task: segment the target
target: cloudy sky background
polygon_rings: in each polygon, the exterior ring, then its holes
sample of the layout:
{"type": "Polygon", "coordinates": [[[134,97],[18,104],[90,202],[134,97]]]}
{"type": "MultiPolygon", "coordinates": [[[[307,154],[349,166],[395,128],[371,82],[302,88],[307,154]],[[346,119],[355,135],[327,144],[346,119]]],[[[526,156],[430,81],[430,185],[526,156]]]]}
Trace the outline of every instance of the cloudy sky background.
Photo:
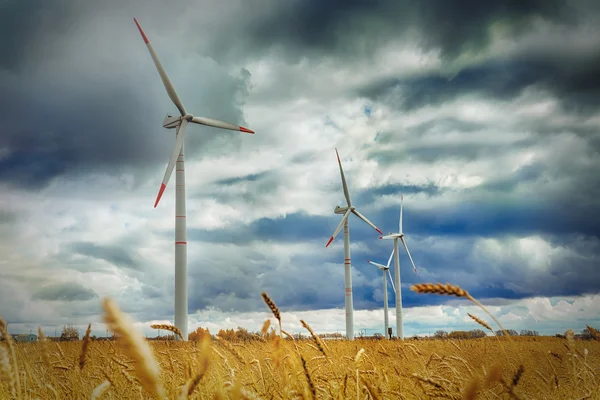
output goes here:
{"type": "MultiPolygon", "coordinates": [[[[132,1],[97,2],[9,0],[0,5],[0,240],[0,313],[14,332],[26,332],[40,325],[50,334],[68,322],[81,328],[92,321],[95,333],[103,336],[100,301],[110,295],[152,336],[151,321],[172,321],[174,278],[174,175],[157,209],[152,208],[174,141],[174,132],[160,127],[166,113],[175,113],[132,18],[138,17],[188,111],[254,128],[256,136],[193,125],[186,135],[186,159],[190,327],[258,329],[269,315],[259,293],[267,291],[283,311],[284,330],[301,332],[300,318],[320,332],[344,332],[343,235],[324,248],[340,218],[332,210],[344,201],[334,148],[339,150],[354,205],[386,233],[397,229],[400,194],[405,195],[404,232],[421,276],[414,275],[405,252],[401,256],[406,335],[431,333],[438,329],[476,329],[465,313],[482,314],[463,300],[412,293],[410,285],[420,282],[450,282],[466,289],[485,304],[510,329],[534,329],[546,334],[600,325],[600,157],[600,4],[595,1],[435,1],[419,3],[406,0],[294,2],[232,0],[225,3],[185,0],[168,4],[152,0],[141,6],[132,1]]],[[[355,217],[350,218],[356,332],[369,327],[383,331],[381,274],[365,260],[386,262],[392,245],[355,217]]],[[[394,326],[393,296],[390,290],[390,326],[394,326]]]]}

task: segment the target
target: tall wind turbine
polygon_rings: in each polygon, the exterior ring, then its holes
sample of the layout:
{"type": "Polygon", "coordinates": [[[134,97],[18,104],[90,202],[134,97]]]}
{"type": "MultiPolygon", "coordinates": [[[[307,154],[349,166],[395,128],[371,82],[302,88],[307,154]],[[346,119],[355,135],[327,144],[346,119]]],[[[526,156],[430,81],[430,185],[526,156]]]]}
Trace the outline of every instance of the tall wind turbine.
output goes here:
{"type": "Polygon", "coordinates": [[[339,155],[336,148],[336,153],[340,171],[343,189],[347,203],[346,207],[335,206],[334,214],[343,214],[343,218],[326,245],[327,248],[337,235],[343,226],[344,228],[344,247],[345,287],[345,300],[346,322],[346,336],[349,340],[353,340],[354,336],[353,306],[351,266],[348,218],[351,212],[381,234],[383,234],[376,226],[360,213],[352,206],[339,155]]]}
{"type": "Polygon", "coordinates": [[[394,247],[393,251],[394,257],[395,286],[396,288],[395,292],[396,308],[396,337],[403,339],[402,308],[402,301],[401,290],[400,275],[399,252],[398,240],[400,240],[406,250],[413,267],[414,272],[417,273],[417,270],[413,260],[406,244],[402,227],[403,200],[403,196],[401,196],[401,202],[399,224],[399,233],[391,233],[388,235],[380,237],[380,239],[394,239],[394,247]]]}
{"type": "Polygon", "coordinates": [[[388,318],[388,305],[387,282],[387,276],[389,275],[392,287],[395,294],[395,289],[394,284],[389,271],[391,262],[394,252],[392,251],[388,260],[387,265],[383,265],[369,260],[367,262],[377,267],[383,272],[383,279],[384,313],[384,337],[388,338],[388,329],[389,325],[388,318]]]}
{"type": "Polygon", "coordinates": [[[187,255],[186,222],[185,183],[184,156],[184,138],[187,125],[192,123],[253,134],[253,131],[243,127],[205,117],[197,117],[187,112],[159,60],[157,55],[137,20],[133,18],[136,24],[153,60],[169,97],[180,112],[180,116],[167,116],[163,121],[163,127],[167,129],[176,129],[176,135],[175,146],[171,154],[157,197],[154,206],[156,208],[164,192],[175,165],[177,165],[176,172],[175,252],[175,312],[174,323],[181,331],[183,340],[186,341],[188,336],[187,322],[188,312],[187,279],[187,255]]]}

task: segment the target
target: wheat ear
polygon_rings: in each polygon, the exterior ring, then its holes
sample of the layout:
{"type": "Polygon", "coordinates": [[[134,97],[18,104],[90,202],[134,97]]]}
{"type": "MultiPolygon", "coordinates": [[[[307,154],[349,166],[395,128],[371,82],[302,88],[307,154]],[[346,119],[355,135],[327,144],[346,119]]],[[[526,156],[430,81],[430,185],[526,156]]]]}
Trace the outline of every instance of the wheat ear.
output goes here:
{"type": "Polygon", "coordinates": [[[15,373],[13,370],[10,362],[8,353],[4,347],[0,346],[0,376],[6,376],[8,381],[11,396],[14,400],[17,398],[15,373]]]}
{"type": "Polygon", "coordinates": [[[500,323],[479,301],[474,298],[465,290],[456,285],[436,283],[437,284],[427,283],[422,284],[418,284],[411,286],[411,290],[412,290],[418,293],[428,293],[444,295],[451,295],[459,297],[465,297],[481,308],[485,312],[495,321],[509,339],[510,341],[510,336],[508,333],[500,323]]]}
{"type": "Polygon", "coordinates": [[[474,315],[469,313],[467,313],[469,317],[470,317],[476,322],[489,330],[493,333],[493,330],[488,323],[474,315]]]}
{"type": "Polygon", "coordinates": [[[308,330],[319,351],[328,359],[328,356],[326,352],[325,353],[324,345],[321,340],[314,332],[310,326],[303,320],[300,320],[300,321],[304,328],[308,330]]]}
{"type": "Polygon", "coordinates": [[[262,297],[265,302],[272,312],[275,317],[278,321],[279,322],[280,332],[282,331],[281,322],[281,317],[280,312],[278,308],[274,302],[268,295],[266,292],[262,292],[262,297]]]}
{"type": "Polygon", "coordinates": [[[135,372],[140,381],[141,385],[149,392],[159,399],[165,399],[165,391],[159,379],[160,373],[160,368],[155,359],[147,341],[136,329],[130,317],[121,311],[115,301],[110,298],[105,298],[103,302],[103,307],[105,311],[104,320],[111,331],[120,337],[124,344],[125,354],[135,362],[135,372]]]}
{"type": "Polygon", "coordinates": [[[166,330],[174,333],[179,336],[183,341],[184,339],[181,332],[179,328],[173,325],[163,324],[154,324],[150,327],[154,329],[166,330]]]}

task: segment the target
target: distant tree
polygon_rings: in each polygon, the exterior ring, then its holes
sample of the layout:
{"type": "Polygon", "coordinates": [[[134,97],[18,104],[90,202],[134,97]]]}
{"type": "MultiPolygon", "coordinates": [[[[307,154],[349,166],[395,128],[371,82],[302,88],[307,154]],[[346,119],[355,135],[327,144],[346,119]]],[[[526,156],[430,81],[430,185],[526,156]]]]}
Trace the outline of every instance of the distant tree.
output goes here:
{"type": "Polygon", "coordinates": [[[533,330],[522,329],[520,333],[520,336],[539,336],[539,334],[537,331],[533,330]]]}
{"type": "Polygon", "coordinates": [[[61,333],[61,340],[78,340],[79,338],[79,334],[77,329],[72,325],[65,325],[61,333]]]}
{"type": "Polygon", "coordinates": [[[235,332],[233,329],[229,329],[225,330],[221,329],[217,334],[221,339],[231,341],[236,341],[237,339],[237,337],[235,332]]]}
{"type": "MultiPolygon", "coordinates": [[[[517,331],[510,329],[506,329],[507,333],[511,336],[518,336],[518,335],[517,331]]],[[[504,336],[504,332],[501,330],[497,330],[496,332],[496,336],[504,336]]]]}
{"type": "Polygon", "coordinates": [[[487,335],[483,330],[479,329],[473,329],[475,330],[471,330],[470,333],[472,338],[482,338],[487,336],[487,335]]]}
{"type": "Polygon", "coordinates": [[[593,335],[587,327],[586,328],[582,330],[581,334],[581,338],[584,340],[590,340],[594,339],[594,337],[593,335]]]}
{"type": "Polygon", "coordinates": [[[467,331],[453,331],[448,334],[448,338],[453,339],[467,339],[471,338],[471,333],[467,331]]]}
{"type": "Polygon", "coordinates": [[[434,333],[434,337],[438,339],[444,339],[448,337],[448,333],[446,331],[442,330],[438,330],[434,333]]]}
{"type": "Polygon", "coordinates": [[[211,336],[210,332],[208,328],[205,329],[199,326],[196,330],[188,334],[188,340],[191,341],[199,341],[203,339],[206,335],[211,336]]]}
{"type": "Polygon", "coordinates": [[[250,334],[247,329],[240,327],[238,327],[236,332],[235,335],[237,340],[240,341],[246,342],[252,339],[250,334]]]}

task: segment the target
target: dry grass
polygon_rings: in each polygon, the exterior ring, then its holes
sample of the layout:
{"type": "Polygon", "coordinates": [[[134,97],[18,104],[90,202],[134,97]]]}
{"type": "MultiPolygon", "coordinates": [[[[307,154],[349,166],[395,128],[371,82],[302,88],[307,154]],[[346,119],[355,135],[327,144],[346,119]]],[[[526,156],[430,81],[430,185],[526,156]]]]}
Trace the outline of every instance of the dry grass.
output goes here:
{"type": "MultiPolygon", "coordinates": [[[[433,398],[468,399],[600,399],[600,342],[593,340],[585,341],[575,340],[569,335],[564,339],[549,337],[514,337],[510,341],[500,337],[463,340],[364,340],[323,342],[314,335],[306,340],[295,340],[276,335],[242,344],[213,340],[208,337],[199,342],[182,342],[174,341],[148,342],[135,329],[131,320],[110,300],[104,300],[105,320],[117,337],[115,343],[94,341],[51,343],[0,343],[0,399],[144,399],[148,398],[175,399],[425,399],[433,398]]],[[[273,314],[280,312],[271,299],[262,295],[273,314]]],[[[445,292],[461,293],[461,289],[444,287],[445,292]]]]}

